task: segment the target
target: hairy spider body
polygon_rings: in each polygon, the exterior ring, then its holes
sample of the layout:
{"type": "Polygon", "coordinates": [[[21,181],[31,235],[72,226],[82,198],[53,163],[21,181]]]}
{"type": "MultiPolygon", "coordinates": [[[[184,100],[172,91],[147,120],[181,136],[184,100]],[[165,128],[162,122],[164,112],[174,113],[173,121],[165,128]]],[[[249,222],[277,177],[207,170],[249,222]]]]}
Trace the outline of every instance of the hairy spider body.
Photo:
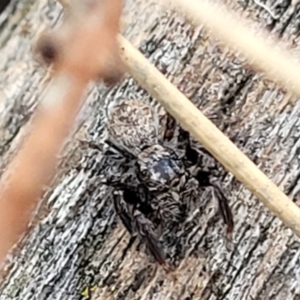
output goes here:
{"type": "Polygon", "coordinates": [[[109,108],[107,128],[107,142],[108,148],[104,150],[104,154],[102,173],[105,178],[105,183],[115,189],[113,194],[115,209],[127,230],[133,235],[137,234],[144,242],[150,252],[159,263],[166,266],[165,254],[159,241],[159,232],[164,228],[174,222],[180,222],[185,216],[190,196],[186,196],[185,191],[188,187],[189,192],[193,190],[197,191],[201,187],[212,186],[219,202],[220,211],[224,220],[228,227],[227,233],[231,234],[233,227],[233,218],[225,196],[220,188],[210,180],[210,173],[201,171],[193,175],[192,166],[197,164],[199,158],[198,152],[191,148],[189,134],[180,127],[180,135],[182,139],[183,154],[178,154],[165,144],[165,140],[170,140],[172,136],[172,129],[177,123],[168,115],[165,134],[160,140],[159,133],[159,123],[158,116],[151,107],[138,101],[130,100],[125,100],[109,108]]]}
{"type": "Polygon", "coordinates": [[[144,105],[143,103],[131,100],[126,100],[113,107],[109,107],[108,125],[107,128],[109,140],[117,147],[137,157],[141,153],[143,149],[151,145],[158,144],[158,131],[159,121],[157,116],[154,112],[151,107],[144,105]]]}

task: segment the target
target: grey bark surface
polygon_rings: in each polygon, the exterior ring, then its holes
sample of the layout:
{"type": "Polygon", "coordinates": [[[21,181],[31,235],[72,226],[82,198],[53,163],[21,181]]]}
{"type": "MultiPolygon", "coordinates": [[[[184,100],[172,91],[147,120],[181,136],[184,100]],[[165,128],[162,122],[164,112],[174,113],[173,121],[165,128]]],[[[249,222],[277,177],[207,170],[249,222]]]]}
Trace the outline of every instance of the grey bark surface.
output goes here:
{"type": "MultiPolygon", "coordinates": [[[[61,158],[56,178],[41,201],[30,228],[15,252],[10,258],[11,264],[0,286],[0,299],[211,299],[300,299],[300,274],[299,239],[266,209],[238,182],[215,162],[208,162],[220,170],[220,180],[230,200],[235,222],[233,245],[227,248],[224,237],[225,229],[210,191],[204,191],[196,201],[199,205],[178,231],[179,243],[182,250],[180,265],[174,276],[166,274],[164,270],[157,266],[139,243],[129,244],[130,237],[115,214],[111,199],[111,190],[97,183],[97,167],[102,153],[80,146],[78,138],[89,138],[101,145],[105,128],[105,110],[109,102],[127,98],[145,101],[158,108],[160,115],[165,113],[150,96],[128,77],[115,88],[109,89],[100,84],[91,87],[84,107],[78,119],[78,127],[61,158]]],[[[282,189],[299,205],[300,175],[300,101],[246,66],[241,58],[223,48],[201,27],[196,28],[189,24],[177,13],[165,10],[154,0],[127,1],[124,9],[123,32],[148,58],[228,136],[282,189]]],[[[0,52],[1,88],[0,147],[2,170],[15,150],[22,128],[26,127],[45,87],[42,82],[47,72],[33,61],[31,49],[32,38],[43,28],[55,25],[61,15],[60,5],[46,0],[13,1],[0,17],[0,52]]],[[[257,29],[265,28],[285,41],[288,48],[299,51],[300,5],[286,1],[224,1],[228,6],[256,23],[257,29]]],[[[201,147],[194,140],[193,147],[201,147]]],[[[169,247],[170,254],[175,249],[169,247]]]]}

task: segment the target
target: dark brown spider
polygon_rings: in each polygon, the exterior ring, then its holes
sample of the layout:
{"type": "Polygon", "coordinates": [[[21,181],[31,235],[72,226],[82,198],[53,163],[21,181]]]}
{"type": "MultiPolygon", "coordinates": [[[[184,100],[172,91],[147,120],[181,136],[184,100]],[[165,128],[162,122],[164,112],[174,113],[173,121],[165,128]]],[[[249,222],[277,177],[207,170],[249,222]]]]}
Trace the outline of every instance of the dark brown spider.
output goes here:
{"type": "Polygon", "coordinates": [[[224,221],[227,225],[227,235],[231,236],[234,224],[232,214],[226,198],[220,187],[211,180],[211,173],[203,171],[199,171],[193,174],[191,166],[197,164],[200,155],[191,147],[189,134],[180,127],[180,133],[182,140],[183,154],[178,154],[164,142],[172,136],[172,128],[176,122],[168,115],[165,134],[161,139],[158,134],[159,123],[158,116],[151,107],[141,102],[132,100],[124,100],[109,108],[107,128],[107,147],[104,151],[104,158],[102,164],[101,172],[106,184],[114,187],[114,203],[116,211],[125,226],[131,235],[138,235],[155,259],[161,264],[167,267],[165,254],[159,240],[160,231],[174,222],[180,222],[185,215],[186,209],[190,200],[187,194],[192,190],[197,190],[201,187],[212,186],[219,203],[220,211],[224,221]]]}

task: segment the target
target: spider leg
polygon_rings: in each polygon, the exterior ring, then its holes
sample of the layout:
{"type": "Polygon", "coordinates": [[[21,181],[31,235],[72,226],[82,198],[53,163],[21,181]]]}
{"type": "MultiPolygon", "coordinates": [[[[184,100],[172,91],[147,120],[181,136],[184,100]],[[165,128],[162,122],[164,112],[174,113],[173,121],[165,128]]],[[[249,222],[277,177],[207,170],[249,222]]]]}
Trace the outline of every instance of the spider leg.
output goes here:
{"type": "MultiPolygon", "coordinates": [[[[199,187],[212,187],[214,194],[218,200],[220,212],[224,221],[227,226],[227,236],[230,240],[234,225],[232,213],[228,203],[228,200],[217,183],[212,182],[211,178],[212,176],[212,171],[198,171],[195,177],[199,184],[199,187]]],[[[202,158],[199,152],[192,147],[190,137],[190,133],[184,129],[179,125],[178,140],[178,148],[184,149],[184,155],[183,159],[185,167],[189,169],[187,173],[187,178],[194,177],[192,169],[197,166],[202,165],[202,158]]],[[[168,114],[167,117],[166,127],[167,127],[164,138],[172,138],[174,135],[176,124],[173,117],[168,114]]],[[[200,150],[203,155],[210,159],[214,159],[214,157],[204,148],[200,150]]]]}
{"type": "Polygon", "coordinates": [[[139,201],[138,194],[128,189],[123,189],[123,199],[122,198],[120,190],[115,192],[113,196],[114,206],[117,214],[120,218],[123,224],[134,239],[137,234],[156,261],[164,267],[168,271],[172,270],[167,264],[165,254],[162,246],[154,232],[154,226],[152,222],[147,218],[141,210],[145,210],[145,206],[140,204],[139,201]],[[122,200],[129,206],[133,206],[133,210],[127,210],[122,204],[122,200]]]}
{"type": "MultiPolygon", "coordinates": [[[[231,241],[231,238],[234,226],[233,218],[231,210],[227,198],[223,192],[219,185],[211,180],[212,174],[211,172],[199,170],[195,177],[198,182],[200,187],[207,187],[209,186],[213,188],[213,192],[218,200],[220,212],[224,221],[227,226],[227,236],[231,241]]],[[[190,141],[190,134],[185,130],[181,128],[181,133],[182,141],[186,146],[186,159],[193,165],[197,165],[199,162],[199,154],[196,150],[192,148],[190,141]]],[[[206,150],[202,153],[211,157],[213,156],[206,150]]]]}
{"type": "Polygon", "coordinates": [[[125,227],[130,234],[133,235],[133,231],[132,220],[130,216],[122,204],[122,198],[119,192],[114,192],[113,199],[115,210],[117,214],[120,218],[125,227]]]}
{"type": "Polygon", "coordinates": [[[176,127],[177,124],[175,119],[167,112],[166,111],[165,120],[165,129],[163,135],[163,140],[165,140],[169,141],[173,138],[175,133],[176,127]]]}
{"type": "Polygon", "coordinates": [[[190,140],[190,133],[182,128],[181,126],[180,129],[180,133],[181,145],[182,143],[184,148],[185,146],[185,158],[191,165],[195,165],[199,163],[199,154],[196,150],[192,148],[190,140]]]}
{"type": "Polygon", "coordinates": [[[168,269],[169,267],[167,266],[165,254],[162,248],[163,248],[161,244],[158,240],[154,232],[152,222],[148,219],[137,209],[135,209],[133,213],[134,223],[137,232],[143,242],[145,243],[148,250],[158,263],[162,265],[168,269]]]}
{"type": "Polygon", "coordinates": [[[153,213],[153,209],[150,204],[151,199],[150,198],[149,192],[146,186],[142,184],[138,184],[137,187],[130,186],[129,184],[125,185],[126,184],[119,183],[117,187],[124,191],[123,192],[124,201],[129,204],[134,206],[134,207],[138,205],[138,208],[143,214],[148,215],[152,213],[153,213]]]}
{"type": "Polygon", "coordinates": [[[218,184],[214,182],[210,179],[210,172],[204,171],[199,171],[195,177],[196,178],[198,182],[200,187],[206,187],[210,186],[213,188],[213,192],[218,200],[220,212],[224,221],[224,222],[227,226],[227,236],[230,240],[231,238],[234,226],[233,217],[231,209],[228,203],[228,199],[227,198],[218,184]]]}
{"type": "Polygon", "coordinates": [[[227,226],[227,236],[231,241],[232,237],[232,234],[234,226],[234,224],[232,212],[230,207],[228,203],[228,200],[222,191],[222,189],[216,184],[212,184],[213,188],[214,188],[213,191],[215,194],[217,198],[219,203],[219,207],[222,217],[224,221],[227,226]]]}
{"type": "Polygon", "coordinates": [[[111,141],[108,139],[105,140],[106,145],[107,145],[112,149],[113,149],[121,155],[129,159],[133,159],[135,157],[132,154],[125,150],[120,149],[120,148],[111,141]]]}
{"type": "Polygon", "coordinates": [[[170,269],[167,265],[164,251],[162,246],[154,232],[154,224],[146,216],[154,211],[148,203],[150,195],[143,185],[139,185],[136,190],[128,189],[123,186],[123,198],[125,202],[133,208],[130,210],[129,214],[125,211],[123,206],[121,204],[121,198],[119,194],[114,200],[116,210],[122,221],[124,225],[131,234],[137,233],[137,234],[151,254],[159,264],[163,265],[166,270],[170,269]]]}
{"type": "Polygon", "coordinates": [[[201,144],[200,146],[197,150],[193,148],[191,144],[190,133],[182,128],[181,126],[179,132],[179,136],[180,138],[179,141],[179,145],[181,145],[181,147],[185,149],[185,155],[184,159],[186,167],[188,167],[188,168],[192,166],[203,165],[204,159],[212,160],[216,161],[212,154],[208,151],[201,144]]]}
{"type": "Polygon", "coordinates": [[[104,150],[104,148],[102,144],[98,144],[93,141],[85,139],[82,139],[78,138],[77,141],[79,142],[80,146],[82,146],[84,148],[88,148],[99,151],[99,152],[103,152],[104,150]]]}
{"type": "Polygon", "coordinates": [[[132,222],[135,230],[140,238],[145,244],[147,248],[151,254],[160,265],[166,266],[165,255],[164,251],[162,250],[162,246],[158,240],[156,235],[154,232],[154,225],[146,216],[154,211],[148,203],[150,195],[143,185],[139,185],[136,191],[125,189],[123,193],[125,202],[133,205],[133,209],[132,216],[133,221],[132,222]]]}

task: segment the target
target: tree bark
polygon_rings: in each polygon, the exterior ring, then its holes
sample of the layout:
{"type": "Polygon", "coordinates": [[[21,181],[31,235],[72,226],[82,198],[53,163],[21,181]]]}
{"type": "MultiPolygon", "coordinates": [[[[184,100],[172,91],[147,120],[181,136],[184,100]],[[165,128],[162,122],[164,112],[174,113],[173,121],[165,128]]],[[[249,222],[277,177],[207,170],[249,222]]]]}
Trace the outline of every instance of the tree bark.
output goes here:
{"type": "MultiPolygon", "coordinates": [[[[111,190],[97,183],[97,167],[102,154],[94,150],[82,147],[78,140],[86,137],[102,144],[105,127],[105,110],[109,102],[126,98],[142,100],[158,108],[156,102],[129,77],[110,90],[99,83],[91,87],[84,107],[78,120],[76,133],[68,143],[60,162],[56,178],[41,201],[28,232],[14,251],[0,290],[1,300],[14,299],[233,299],[300,299],[300,276],[299,239],[275,217],[254,197],[213,159],[209,164],[220,172],[220,183],[229,197],[235,220],[233,243],[229,248],[224,239],[224,226],[219,216],[216,203],[208,189],[196,201],[200,209],[190,213],[190,218],[179,228],[176,249],[166,242],[165,246],[172,256],[179,247],[178,259],[181,264],[172,276],[155,264],[139,243],[130,244],[130,237],[114,213],[111,197],[111,190]]],[[[248,67],[242,57],[223,48],[202,28],[189,25],[180,14],[163,8],[157,0],[127,1],[125,5],[122,32],[137,47],[190,99],[266,173],[282,189],[299,205],[300,102],[287,92],[248,67]]],[[[23,129],[27,125],[43,90],[46,71],[33,61],[31,43],[37,33],[43,28],[55,25],[61,15],[61,5],[45,0],[12,1],[0,17],[1,27],[0,39],[1,93],[1,132],[0,149],[3,169],[16,150],[23,129]]],[[[264,28],[286,41],[287,47],[299,52],[299,17],[300,5],[285,1],[268,1],[262,5],[246,1],[224,1],[228,7],[253,20],[257,29],[264,28]]],[[[202,147],[194,140],[193,147],[202,147]]]]}

